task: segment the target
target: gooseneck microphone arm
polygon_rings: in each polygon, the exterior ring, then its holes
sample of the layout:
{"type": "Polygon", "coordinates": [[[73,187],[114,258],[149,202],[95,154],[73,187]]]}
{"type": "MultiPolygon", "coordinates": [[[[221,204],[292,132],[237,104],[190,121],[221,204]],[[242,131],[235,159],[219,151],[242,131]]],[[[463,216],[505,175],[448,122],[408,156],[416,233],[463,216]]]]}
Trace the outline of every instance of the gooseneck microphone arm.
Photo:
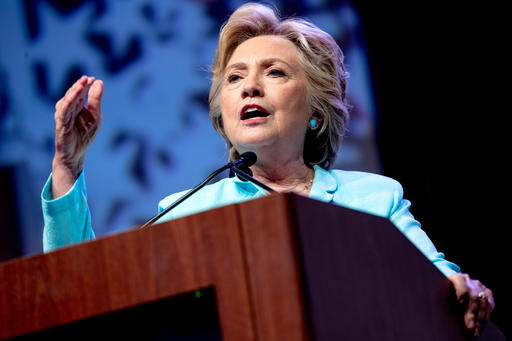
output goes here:
{"type": "Polygon", "coordinates": [[[235,173],[247,181],[253,182],[255,184],[261,187],[267,191],[271,193],[276,193],[276,191],[268,186],[257,180],[247,173],[236,166],[234,166],[230,169],[235,173]]]}
{"type": "Polygon", "coordinates": [[[255,163],[257,159],[256,154],[252,152],[246,152],[241,155],[239,160],[226,164],[212,173],[202,182],[187,192],[163,210],[140,226],[140,228],[144,228],[150,226],[163,216],[199,190],[203,187],[215,177],[226,169],[230,169],[246,180],[250,181],[272,193],[276,191],[263,184],[245,172],[240,170],[239,168],[243,168],[247,169],[255,163]]]}
{"type": "Polygon", "coordinates": [[[209,182],[216,176],[225,170],[232,167],[231,163],[223,166],[212,173],[202,182],[187,192],[163,210],[142,225],[141,224],[140,228],[144,228],[151,225],[159,219],[164,215],[177,206],[207,184],[209,182]]]}

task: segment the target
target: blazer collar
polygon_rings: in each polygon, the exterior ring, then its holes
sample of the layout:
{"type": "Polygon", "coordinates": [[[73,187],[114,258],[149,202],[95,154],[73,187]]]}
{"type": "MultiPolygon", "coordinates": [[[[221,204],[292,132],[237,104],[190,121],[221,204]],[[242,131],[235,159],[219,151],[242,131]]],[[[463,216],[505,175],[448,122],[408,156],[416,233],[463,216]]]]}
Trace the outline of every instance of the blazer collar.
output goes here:
{"type": "MultiPolygon", "coordinates": [[[[314,165],[315,175],[313,181],[312,187],[309,196],[310,198],[318,200],[325,202],[331,202],[338,187],[336,180],[330,172],[320,167],[321,166],[314,165]]],[[[231,178],[236,184],[238,188],[245,192],[249,195],[254,195],[258,192],[265,193],[265,191],[254,184],[250,182],[245,182],[241,180],[236,176],[231,178]]]]}
{"type": "Polygon", "coordinates": [[[338,187],[336,180],[330,172],[320,167],[321,166],[314,165],[315,175],[312,187],[309,196],[311,198],[326,202],[331,202],[338,187]]]}

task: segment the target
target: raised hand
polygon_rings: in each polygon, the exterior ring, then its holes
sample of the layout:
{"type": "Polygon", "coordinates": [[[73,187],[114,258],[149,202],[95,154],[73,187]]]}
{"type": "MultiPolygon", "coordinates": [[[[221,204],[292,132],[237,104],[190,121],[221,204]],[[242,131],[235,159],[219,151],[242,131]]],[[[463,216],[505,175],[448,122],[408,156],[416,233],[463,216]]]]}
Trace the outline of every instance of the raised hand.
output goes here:
{"type": "Polygon", "coordinates": [[[57,198],[66,193],[73,185],[82,169],[86,153],[89,147],[98,133],[102,118],[101,107],[101,102],[103,91],[103,82],[92,77],[83,76],[73,84],[62,98],[56,103],[55,120],[56,127],[55,138],[55,153],[52,168],[52,197],[57,198]],[[88,104],[85,103],[86,95],[88,95],[88,104]]]}

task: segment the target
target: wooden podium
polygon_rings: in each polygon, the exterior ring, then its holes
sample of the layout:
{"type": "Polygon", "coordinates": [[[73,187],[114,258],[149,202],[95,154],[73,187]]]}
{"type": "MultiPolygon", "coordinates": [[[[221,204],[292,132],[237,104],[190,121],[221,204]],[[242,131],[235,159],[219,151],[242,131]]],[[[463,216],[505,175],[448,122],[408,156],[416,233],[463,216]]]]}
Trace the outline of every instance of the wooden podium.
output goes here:
{"type": "MultiPolygon", "coordinates": [[[[164,223],[142,230],[133,230],[64,248],[50,253],[0,263],[0,339],[32,340],[46,337],[76,340],[88,333],[117,335],[113,328],[128,328],[131,333],[142,333],[149,328],[144,317],[153,309],[159,309],[156,316],[166,319],[166,308],[151,308],[151,304],[161,302],[206,288],[213,288],[218,325],[222,340],[294,340],[466,340],[462,325],[462,313],[451,303],[454,299],[449,282],[407,238],[386,219],[290,194],[281,194],[216,209],[164,223]],[[134,319],[126,320],[122,312],[142,306],[148,307],[134,319]]],[[[502,333],[490,322],[480,340],[505,340],[502,333]]],[[[170,317],[166,323],[180,323],[170,317]]]]}

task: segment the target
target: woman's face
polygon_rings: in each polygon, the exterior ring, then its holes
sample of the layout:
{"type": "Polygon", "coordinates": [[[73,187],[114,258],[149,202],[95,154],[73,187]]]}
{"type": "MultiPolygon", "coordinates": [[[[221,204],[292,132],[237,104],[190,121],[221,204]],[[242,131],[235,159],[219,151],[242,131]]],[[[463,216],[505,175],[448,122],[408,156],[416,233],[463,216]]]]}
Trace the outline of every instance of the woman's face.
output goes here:
{"type": "Polygon", "coordinates": [[[287,157],[302,157],[305,136],[311,114],[307,98],[307,83],[305,74],[299,62],[299,51],[293,43],[281,37],[275,36],[259,36],[245,41],[236,48],[225,69],[221,95],[222,118],[226,135],[238,152],[253,151],[257,152],[269,147],[281,153],[285,152],[287,157]]]}

